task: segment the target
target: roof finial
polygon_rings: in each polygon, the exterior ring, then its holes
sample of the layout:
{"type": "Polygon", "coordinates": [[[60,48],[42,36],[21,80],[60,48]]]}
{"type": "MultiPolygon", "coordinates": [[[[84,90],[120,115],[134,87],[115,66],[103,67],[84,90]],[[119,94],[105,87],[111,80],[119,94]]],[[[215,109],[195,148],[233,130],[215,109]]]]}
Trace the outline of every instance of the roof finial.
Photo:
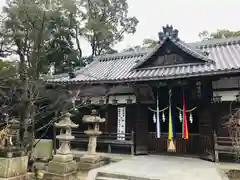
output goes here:
{"type": "Polygon", "coordinates": [[[167,37],[171,37],[172,38],[177,39],[178,35],[178,31],[177,29],[173,29],[173,26],[171,25],[166,24],[168,25],[162,27],[163,31],[164,32],[159,32],[159,40],[161,41],[167,38],[167,37]]]}
{"type": "Polygon", "coordinates": [[[172,25],[168,25],[168,24],[164,27],[163,25],[162,29],[163,27],[163,33],[166,35],[170,35],[170,34],[173,30],[173,26],[172,25]]]}

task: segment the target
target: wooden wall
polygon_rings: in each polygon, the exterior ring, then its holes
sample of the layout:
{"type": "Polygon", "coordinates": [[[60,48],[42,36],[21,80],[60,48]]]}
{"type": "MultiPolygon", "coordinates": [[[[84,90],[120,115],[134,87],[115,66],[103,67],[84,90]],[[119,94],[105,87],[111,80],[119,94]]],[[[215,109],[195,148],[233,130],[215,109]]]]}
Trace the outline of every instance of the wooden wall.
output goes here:
{"type": "Polygon", "coordinates": [[[105,125],[106,128],[103,130],[106,132],[112,132],[116,133],[117,131],[117,108],[120,107],[126,107],[126,133],[130,133],[134,127],[135,112],[135,108],[136,104],[122,104],[124,105],[118,104],[120,105],[108,105],[107,110],[107,121],[105,125]]]}
{"type": "MultiPolygon", "coordinates": [[[[162,152],[166,150],[166,146],[164,138],[162,139],[158,139],[152,134],[148,132],[148,109],[150,102],[148,96],[143,96],[147,98],[140,98],[142,94],[135,93],[137,96],[137,103],[132,104],[128,104],[108,105],[104,110],[103,117],[106,117],[106,123],[100,126],[103,132],[110,132],[117,133],[117,108],[124,106],[126,107],[126,132],[130,133],[132,129],[135,131],[135,146],[136,154],[145,154],[149,152],[162,152]]],[[[181,135],[179,135],[179,141],[178,146],[179,152],[186,153],[197,153],[212,150],[213,141],[212,140],[213,126],[219,126],[219,121],[221,114],[227,109],[224,105],[220,105],[222,109],[215,108],[216,113],[212,110],[213,105],[209,103],[212,96],[211,84],[210,80],[202,83],[202,91],[200,99],[195,98],[190,100],[190,101],[198,106],[197,110],[199,127],[198,130],[199,131],[192,135],[187,143],[181,139],[181,135]]],[[[194,88],[191,88],[191,92],[195,93],[194,88]]],[[[83,130],[82,127],[86,127],[83,124],[80,129],[83,130]]],[[[193,81],[193,86],[195,83],[193,81]]],[[[151,103],[153,102],[151,98],[151,103]]],[[[144,91],[147,92],[147,90],[144,91]]]]}
{"type": "MultiPolygon", "coordinates": [[[[199,145],[199,134],[189,134],[189,138],[188,140],[184,140],[181,133],[177,133],[176,136],[176,153],[181,154],[196,154],[200,153],[198,145],[199,145]]],[[[151,153],[165,153],[167,152],[168,134],[169,133],[163,133],[161,134],[161,138],[156,138],[156,133],[154,132],[149,132],[148,135],[148,152],[151,153]]]]}

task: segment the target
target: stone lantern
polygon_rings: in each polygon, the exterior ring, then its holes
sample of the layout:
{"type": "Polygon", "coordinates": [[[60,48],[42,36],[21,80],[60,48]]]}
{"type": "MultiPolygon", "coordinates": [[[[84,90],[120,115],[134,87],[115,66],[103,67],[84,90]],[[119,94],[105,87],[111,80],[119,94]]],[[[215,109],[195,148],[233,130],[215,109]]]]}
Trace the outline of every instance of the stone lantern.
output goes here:
{"type": "Polygon", "coordinates": [[[103,133],[99,130],[99,124],[105,122],[105,118],[103,118],[99,117],[97,111],[93,109],[91,115],[85,115],[83,118],[83,122],[88,124],[88,130],[84,131],[84,132],[89,138],[88,150],[88,154],[96,154],[97,136],[98,136],[103,133]]]}
{"type": "Polygon", "coordinates": [[[72,136],[72,128],[74,128],[78,127],[78,125],[73,123],[70,118],[71,116],[71,114],[70,113],[66,113],[61,120],[57,123],[55,123],[56,128],[60,128],[60,135],[56,136],[56,139],[58,139],[60,144],[60,146],[58,150],[57,149],[57,154],[65,155],[69,155],[73,156],[72,155],[70,148],[70,145],[71,141],[76,137],[72,136]]]}
{"type": "Polygon", "coordinates": [[[88,150],[87,154],[84,155],[80,160],[80,168],[85,169],[90,169],[99,165],[101,160],[100,156],[96,154],[97,138],[98,136],[102,134],[102,133],[99,129],[99,127],[100,123],[104,123],[105,122],[105,118],[101,118],[98,114],[97,110],[92,110],[91,115],[85,115],[83,118],[83,122],[88,124],[88,130],[84,131],[85,134],[89,137],[88,150]]]}
{"type": "Polygon", "coordinates": [[[55,123],[55,127],[60,128],[60,134],[56,137],[59,141],[59,148],[54,156],[53,160],[49,162],[48,168],[48,172],[45,173],[44,178],[47,180],[51,180],[55,178],[64,179],[68,179],[74,175],[76,171],[76,167],[77,167],[76,161],[73,160],[73,155],[71,151],[70,146],[71,141],[75,138],[72,134],[72,128],[75,128],[79,126],[70,120],[71,114],[69,113],[65,113],[58,123],[55,123]]]}

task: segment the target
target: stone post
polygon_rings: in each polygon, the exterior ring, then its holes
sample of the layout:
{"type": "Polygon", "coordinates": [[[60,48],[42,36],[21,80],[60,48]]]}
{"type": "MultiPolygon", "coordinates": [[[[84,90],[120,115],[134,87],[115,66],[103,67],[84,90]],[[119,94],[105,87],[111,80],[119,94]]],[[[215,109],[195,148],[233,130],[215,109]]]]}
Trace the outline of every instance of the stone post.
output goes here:
{"type": "Polygon", "coordinates": [[[60,135],[56,136],[56,137],[59,141],[59,148],[57,151],[56,155],[54,155],[53,160],[49,162],[48,169],[48,170],[44,175],[44,179],[47,180],[51,180],[55,179],[60,180],[73,180],[75,179],[74,174],[75,176],[77,166],[76,161],[73,160],[73,155],[71,152],[70,145],[71,141],[75,138],[72,135],[72,128],[75,128],[79,126],[75,124],[70,119],[71,115],[70,113],[66,113],[60,120],[58,123],[55,123],[55,127],[60,128],[60,135]]]}
{"type": "Polygon", "coordinates": [[[2,137],[4,141],[4,143],[2,147],[1,146],[0,161],[0,165],[1,169],[0,172],[0,179],[3,180],[23,180],[27,179],[28,156],[24,156],[22,151],[19,146],[19,131],[20,125],[19,121],[13,119],[9,121],[8,120],[6,128],[1,132],[6,134],[2,137]]]}
{"type": "Polygon", "coordinates": [[[85,115],[83,118],[83,122],[88,124],[88,130],[84,131],[85,134],[89,137],[88,150],[87,154],[80,158],[80,169],[87,170],[100,166],[101,160],[100,156],[96,154],[97,141],[97,137],[102,133],[99,129],[99,124],[105,122],[105,118],[100,118],[102,117],[98,116],[98,112],[96,110],[92,110],[92,111],[91,115],[85,115]]]}

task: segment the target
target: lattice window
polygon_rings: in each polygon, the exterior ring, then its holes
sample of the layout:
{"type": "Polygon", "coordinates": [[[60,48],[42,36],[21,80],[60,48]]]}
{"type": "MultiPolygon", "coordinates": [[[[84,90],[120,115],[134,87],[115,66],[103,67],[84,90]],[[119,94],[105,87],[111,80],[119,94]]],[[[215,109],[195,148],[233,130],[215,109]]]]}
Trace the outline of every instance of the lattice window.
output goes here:
{"type": "Polygon", "coordinates": [[[118,120],[117,135],[117,140],[125,140],[126,123],[126,107],[118,107],[118,120]]]}
{"type": "Polygon", "coordinates": [[[153,62],[153,65],[158,66],[170,65],[183,63],[184,62],[182,57],[176,54],[170,54],[166,55],[160,56],[153,62]]]}

